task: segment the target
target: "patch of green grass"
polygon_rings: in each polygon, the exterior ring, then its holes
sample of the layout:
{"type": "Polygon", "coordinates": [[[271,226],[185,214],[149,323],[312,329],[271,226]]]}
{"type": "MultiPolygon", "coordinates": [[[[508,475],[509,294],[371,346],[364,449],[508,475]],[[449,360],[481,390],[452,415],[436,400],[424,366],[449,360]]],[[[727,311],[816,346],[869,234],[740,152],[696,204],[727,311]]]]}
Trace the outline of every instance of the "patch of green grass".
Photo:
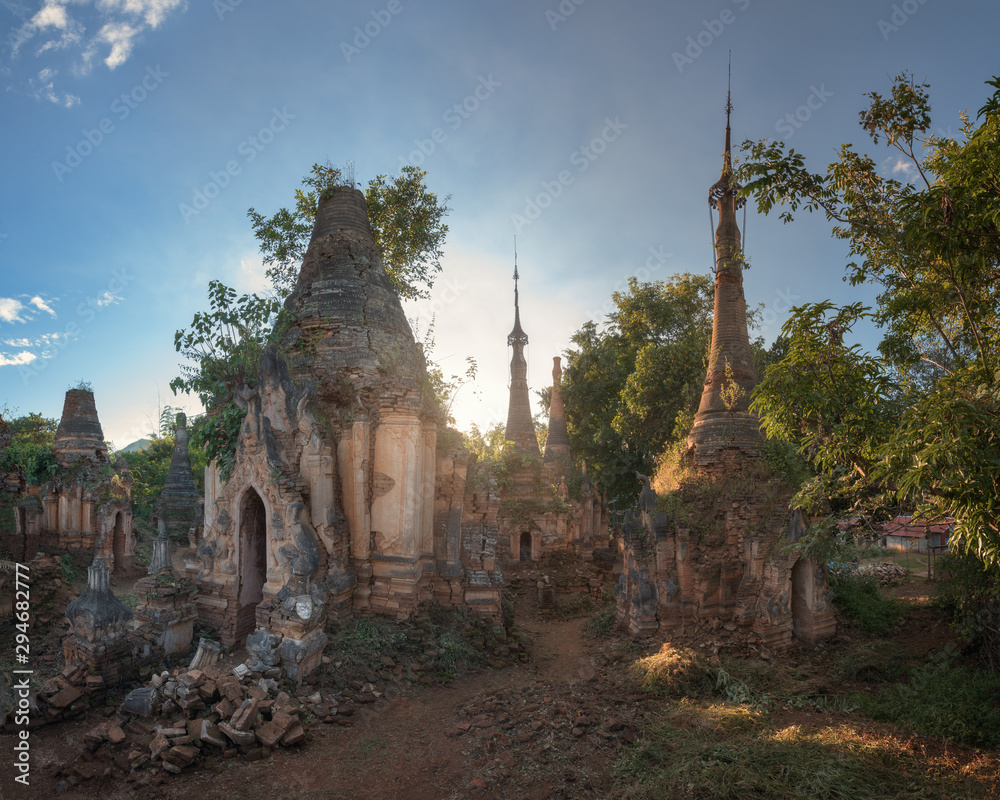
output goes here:
{"type": "Polygon", "coordinates": [[[831,675],[837,679],[851,682],[882,683],[901,679],[907,674],[908,654],[904,648],[890,641],[865,641],[854,646],[837,656],[830,670],[831,675]]]}
{"type": "Polygon", "coordinates": [[[846,617],[856,622],[862,633],[869,636],[887,637],[906,615],[908,607],[906,603],[895,598],[882,596],[874,576],[843,575],[831,575],[831,583],[834,590],[834,602],[846,617]]]}
{"type": "Polygon", "coordinates": [[[139,596],[133,592],[124,595],[119,598],[125,605],[134,610],[139,605],[139,596]]]}
{"type": "Polygon", "coordinates": [[[68,583],[74,583],[77,579],[78,576],[73,563],[73,559],[70,553],[67,552],[62,554],[60,559],[60,563],[63,579],[68,583]]]}
{"type": "Polygon", "coordinates": [[[858,693],[852,696],[862,713],[875,719],[898,723],[929,735],[941,736],[974,746],[1000,748],[1000,675],[969,667],[955,665],[956,653],[946,649],[926,663],[911,669],[908,683],[895,683],[879,694],[858,693]]]}
{"type": "Polygon", "coordinates": [[[614,769],[615,786],[612,796],[620,800],[691,797],[707,800],[894,800],[901,798],[936,800],[959,797],[989,798],[993,776],[984,768],[981,775],[974,770],[962,770],[952,763],[935,764],[911,751],[905,739],[879,735],[846,725],[814,728],[794,725],[780,729],[774,728],[766,713],[724,704],[702,704],[682,701],[669,707],[659,720],[648,728],[643,739],[623,752],[614,769]]]}
{"type": "Polygon", "coordinates": [[[595,613],[589,618],[585,626],[585,632],[589,635],[594,637],[605,638],[609,636],[615,627],[617,620],[617,606],[615,602],[611,602],[604,605],[595,613]]]}

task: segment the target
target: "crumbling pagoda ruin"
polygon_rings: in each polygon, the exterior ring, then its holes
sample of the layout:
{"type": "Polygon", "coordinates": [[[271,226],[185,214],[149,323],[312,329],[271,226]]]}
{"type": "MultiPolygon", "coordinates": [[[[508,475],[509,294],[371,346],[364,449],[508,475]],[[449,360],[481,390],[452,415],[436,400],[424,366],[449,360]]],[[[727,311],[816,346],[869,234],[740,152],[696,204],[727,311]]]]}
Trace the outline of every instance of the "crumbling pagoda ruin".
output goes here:
{"type": "Polygon", "coordinates": [[[751,358],[743,284],[742,249],[735,211],[743,204],[738,183],[733,179],[730,146],[730,104],[727,98],[725,146],[721,179],[710,188],[709,204],[720,213],[715,236],[715,301],[711,352],[700,405],[688,440],[688,451],[680,466],[692,473],[677,485],[660,487],[672,495],[671,513],[657,511],[657,497],[644,475],[638,511],[628,513],[621,530],[625,566],[617,587],[619,625],[635,636],[669,634],[711,620],[755,632],[762,645],[777,651],[791,646],[793,638],[812,644],[834,635],[835,623],[825,565],[788,547],[804,534],[807,522],[799,511],[790,507],[792,491],[757,458],[763,440],[757,418],[750,410],[750,394],[756,384],[751,358]]]}
{"type": "Polygon", "coordinates": [[[603,499],[586,477],[585,466],[577,481],[573,480],[573,465],[561,391],[561,358],[553,358],[553,382],[549,410],[549,425],[544,454],[540,452],[532,417],[524,349],[529,339],[521,326],[517,283],[519,276],[515,263],[514,282],[514,325],[506,340],[512,349],[508,414],[505,437],[523,458],[523,467],[510,476],[511,486],[502,492],[499,522],[502,552],[506,560],[524,563],[539,562],[547,552],[571,552],[586,561],[592,558],[594,547],[607,547],[607,509],[603,499]],[[567,480],[579,485],[576,498],[572,496],[567,480]]]}
{"type": "Polygon", "coordinates": [[[9,546],[16,559],[29,560],[37,553],[76,549],[93,550],[105,560],[108,571],[116,575],[127,574],[135,570],[135,536],[133,530],[133,514],[130,497],[132,476],[123,461],[113,466],[109,463],[108,454],[92,391],[83,387],[66,391],[63,411],[52,449],[58,466],[51,479],[39,485],[23,485],[15,502],[16,532],[9,546]]]}
{"type": "Polygon", "coordinates": [[[237,391],[236,400],[246,411],[231,475],[223,476],[215,465],[207,469],[197,602],[199,619],[217,629],[224,645],[238,645],[251,635],[257,657],[279,664],[285,674],[302,676],[316,668],[324,642],[323,620],[367,611],[407,619],[425,601],[468,607],[499,620],[501,576],[495,560],[497,499],[468,492],[469,453],[437,446],[443,415],[429,396],[425,363],[387,276],[370,227],[364,194],[344,185],[324,194],[319,203],[313,234],[294,289],[284,305],[291,319],[282,350],[270,346],[261,360],[259,385],[237,391]]]}
{"type": "Polygon", "coordinates": [[[155,509],[155,516],[165,521],[168,534],[176,540],[185,537],[195,518],[199,495],[190,464],[188,435],[185,414],[181,412],[176,414],[176,427],[171,462],[166,480],[155,509]]]}

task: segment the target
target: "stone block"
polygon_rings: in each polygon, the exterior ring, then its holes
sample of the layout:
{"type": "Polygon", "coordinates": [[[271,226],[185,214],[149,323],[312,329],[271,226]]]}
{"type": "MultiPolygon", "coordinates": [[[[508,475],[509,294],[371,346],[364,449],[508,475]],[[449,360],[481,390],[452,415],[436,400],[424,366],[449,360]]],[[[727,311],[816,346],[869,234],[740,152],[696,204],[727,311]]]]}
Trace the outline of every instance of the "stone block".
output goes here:
{"type": "Polygon", "coordinates": [[[83,697],[83,693],[78,687],[70,686],[60,691],[47,700],[49,705],[58,709],[63,709],[69,707],[83,697]]]}
{"type": "Polygon", "coordinates": [[[227,723],[223,722],[218,725],[219,730],[236,745],[248,745],[253,744],[256,740],[254,733],[247,731],[241,731],[237,730],[227,723]]]}

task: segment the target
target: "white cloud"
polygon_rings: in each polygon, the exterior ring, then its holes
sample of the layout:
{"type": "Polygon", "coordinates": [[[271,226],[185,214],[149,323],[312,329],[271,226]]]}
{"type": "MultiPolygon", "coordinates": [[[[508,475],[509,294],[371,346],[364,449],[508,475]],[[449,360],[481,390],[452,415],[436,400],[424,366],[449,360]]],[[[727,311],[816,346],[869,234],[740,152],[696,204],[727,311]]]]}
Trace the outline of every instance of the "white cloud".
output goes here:
{"type": "Polygon", "coordinates": [[[56,313],[40,296],[33,296],[29,302],[33,306],[42,311],[48,312],[51,316],[56,317],[56,313]]]}
{"type": "Polygon", "coordinates": [[[123,299],[109,291],[106,291],[95,299],[93,300],[93,304],[97,307],[102,307],[119,303],[123,299]]]}
{"type": "Polygon", "coordinates": [[[0,366],[13,366],[24,365],[36,360],[37,356],[29,351],[23,351],[13,355],[0,352],[0,366]]]}
{"type": "Polygon", "coordinates": [[[125,62],[131,55],[135,40],[141,30],[123,22],[115,23],[109,23],[102,27],[97,37],[97,42],[110,46],[110,53],[103,61],[112,71],[125,62]]]}
{"type": "Polygon", "coordinates": [[[68,108],[78,104],[81,100],[78,96],[67,93],[60,94],[55,90],[54,79],[58,72],[47,67],[41,70],[36,78],[28,79],[29,95],[58,105],[62,105],[68,108]]]}
{"type": "Polygon", "coordinates": [[[97,7],[100,11],[110,15],[117,12],[135,17],[141,17],[148,26],[155,29],[164,20],[168,13],[177,8],[182,8],[186,6],[186,0],[98,0],[97,7]]]}
{"type": "Polygon", "coordinates": [[[4,340],[3,344],[12,347],[18,347],[20,348],[29,347],[33,345],[32,341],[28,339],[20,338],[22,339],[12,339],[4,340]]]}
{"type": "Polygon", "coordinates": [[[903,180],[909,181],[917,176],[917,170],[913,162],[902,157],[898,157],[894,159],[891,157],[887,160],[890,172],[894,176],[901,176],[903,180]]]}
{"type": "Polygon", "coordinates": [[[43,30],[50,27],[64,30],[68,27],[69,21],[65,6],[58,3],[48,2],[45,6],[35,14],[31,21],[38,29],[43,30]]]}
{"type": "MultiPolygon", "coordinates": [[[[63,65],[79,78],[88,75],[99,60],[112,71],[129,60],[138,41],[144,31],[158,28],[172,12],[186,9],[188,0],[43,0],[35,13],[20,11],[21,26],[7,35],[11,63],[18,59],[25,44],[37,39],[34,51],[35,58],[52,58],[60,51],[75,51],[63,65]],[[97,32],[87,35],[88,27],[97,32]]],[[[39,65],[43,67],[35,76],[26,79],[28,94],[42,100],[69,107],[80,103],[79,97],[59,89],[56,80],[58,71],[53,65],[39,65]]],[[[11,75],[11,69],[0,63],[0,74],[11,75]]]]}
{"type": "Polygon", "coordinates": [[[10,323],[18,322],[25,323],[30,317],[25,317],[23,313],[27,310],[23,303],[13,298],[6,298],[0,297],[0,319],[10,323]]]}

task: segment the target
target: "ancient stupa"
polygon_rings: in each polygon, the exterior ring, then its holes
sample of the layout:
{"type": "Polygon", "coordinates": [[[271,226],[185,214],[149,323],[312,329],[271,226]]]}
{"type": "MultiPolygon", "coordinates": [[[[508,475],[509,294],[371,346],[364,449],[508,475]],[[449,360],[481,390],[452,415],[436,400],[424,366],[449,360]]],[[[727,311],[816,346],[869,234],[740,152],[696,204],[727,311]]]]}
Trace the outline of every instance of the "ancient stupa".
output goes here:
{"type": "Polygon", "coordinates": [[[757,417],[749,411],[750,395],[757,381],[752,362],[747,323],[747,310],[743,287],[743,265],[740,233],[736,219],[736,210],[746,202],[738,196],[741,188],[732,175],[730,116],[732,107],[727,96],[725,145],[721,178],[709,189],[709,205],[720,213],[715,236],[715,288],[712,345],[701,401],[688,439],[688,447],[697,465],[708,466],[715,462],[720,451],[731,449],[748,454],[756,453],[761,437],[757,417]]]}
{"type": "Polygon", "coordinates": [[[424,600],[466,606],[498,619],[500,574],[495,563],[496,500],[467,493],[468,452],[436,446],[441,413],[428,394],[425,364],[385,270],[369,221],[363,192],[341,185],[320,197],[313,233],[295,287],[285,304],[289,322],[280,348],[268,347],[261,360],[258,385],[237,391],[234,399],[245,411],[232,473],[224,479],[214,464],[205,477],[204,540],[198,549],[202,568],[197,577],[199,619],[216,629],[227,647],[246,641],[260,661],[278,663],[290,678],[308,674],[318,664],[325,638],[322,625],[327,616],[343,618],[359,611],[409,618],[424,600]]]}
{"type": "Polygon", "coordinates": [[[606,546],[607,517],[603,499],[592,485],[584,479],[578,496],[572,498],[566,481],[573,468],[561,390],[561,357],[553,359],[553,383],[549,411],[549,425],[544,457],[540,452],[531,413],[525,353],[528,337],[521,326],[518,287],[519,275],[515,259],[514,284],[514,325],[506,341],[513,349],[510,371],[509,403],[505,439],[514,443],[521,455],[531,456],[518,471],[510,476],[509,485],[503,493],[499,522],[501,553],[510,562],[538,562],[549,552],[568,551],[588,561],[596,548],[606,546]]]}
{"type": "Polygon", "coordinates": [[[561,464],[565,470],[571,463],[570,443],[567,430],[564,403],[561,390],[561,358],[557,355],[553,360],[552,376],[553,380],[550,397],[548,427],[543,459],[546,464],[561,464]]]}
{"type": "Polygon", "coordinates": [[[520,451],[529,455],[541,457],[532,418],[527,375],[527,362],[523,351],[528,342],[528,337],[521,326],[519,311],[518,281],[519,276],[515,260],[514,283],[514,325],[507,338],[508,346],[512,347],[513,354],[510,366],[510,380],[508,414],[505,436],[506,440],[514,442],[520,451]]]}
{"type": "Polygon", "coordinates": [[[53,450],[58,462],[64,466],[75,460],[85,458],[97,463],[107,462],[107,449],[101,424],[98,417],[94,394],[90,389],[77,388],[66,391],[61,419],[55,435],[53,450]]]}
{"type": "Polygon", "coordinates": [[[156,516],[166,523],[168,534],[177,540],[186,535],[194,520],[199,495],[193,475],[189,457],[186,415],[181,412],[176,414],[176,428],[174,445],[168,474],[156,508],[156,516]]]}

